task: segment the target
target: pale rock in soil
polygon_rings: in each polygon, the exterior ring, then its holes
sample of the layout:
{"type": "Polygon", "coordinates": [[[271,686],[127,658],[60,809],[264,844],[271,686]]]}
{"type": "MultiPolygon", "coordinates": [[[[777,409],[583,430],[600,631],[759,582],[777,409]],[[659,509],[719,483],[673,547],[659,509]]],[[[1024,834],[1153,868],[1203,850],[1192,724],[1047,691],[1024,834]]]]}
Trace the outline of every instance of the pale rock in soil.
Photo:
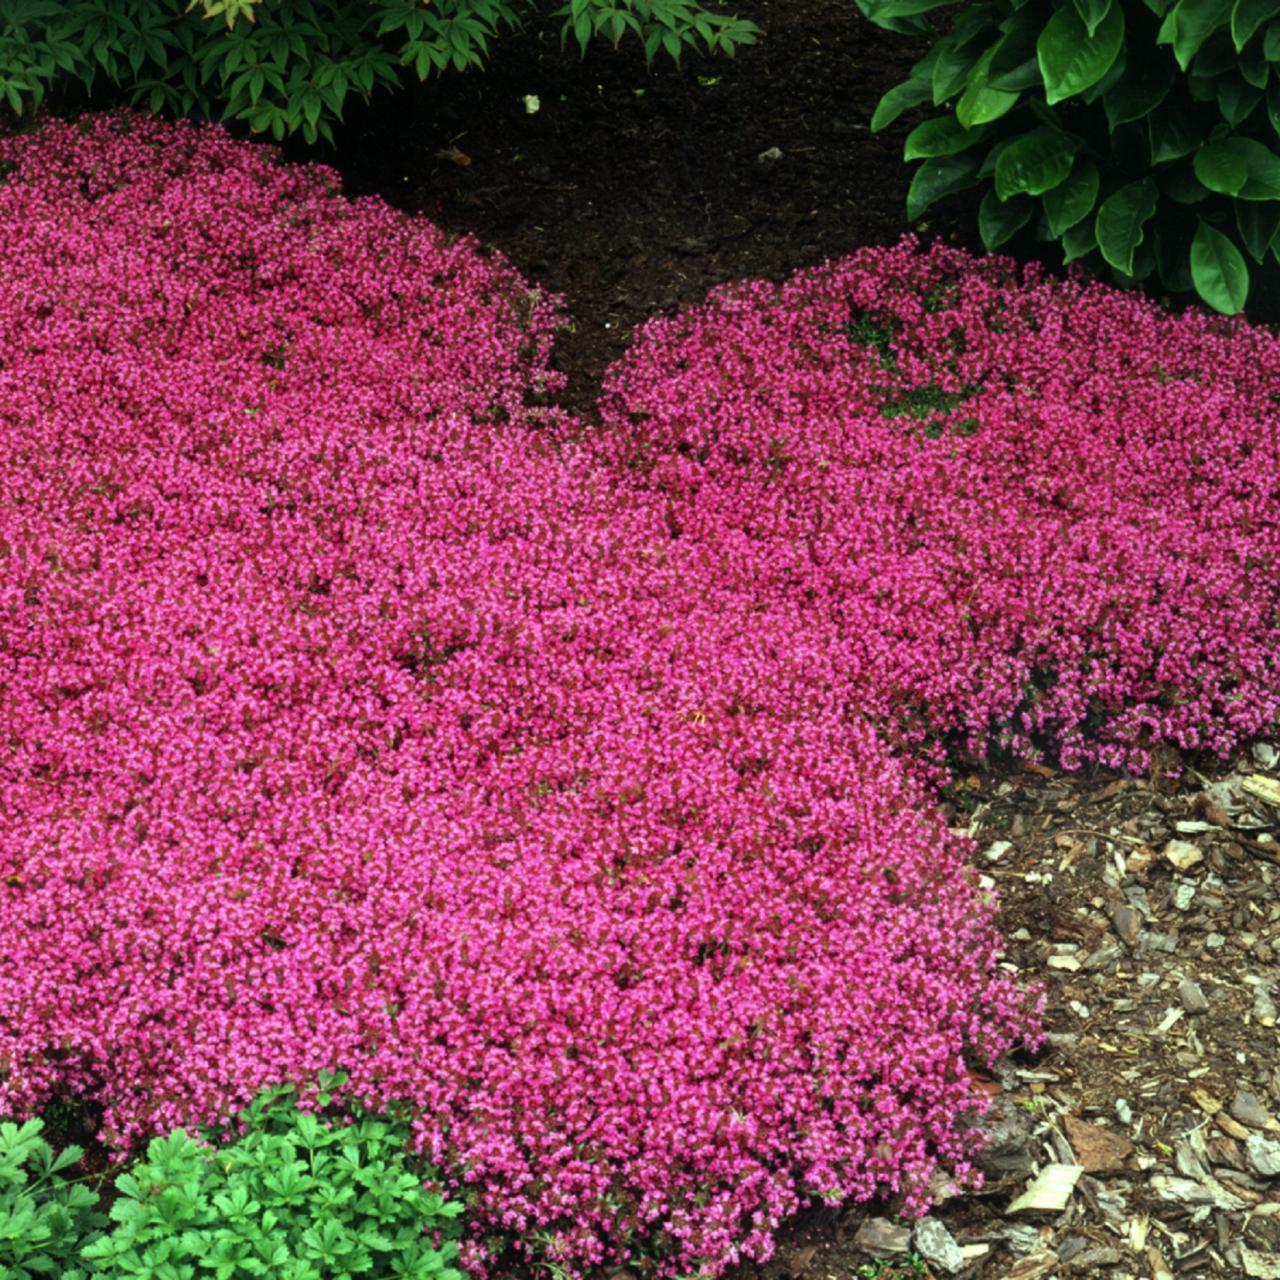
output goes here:
{"type": "Polygon", "coordinates": [[[1241,1246],[1240,1251],[1241,1261],[1246,1275],[1257,1280],[1280,1280],[1280,1254],[1255,1252],[1246,1246],[1241,1246]]]}
{"type": "Polygon", "coordinates": [[[1251,1169],[1261,1177],[1273,1177],[1280,1176],[1280,1141],[1266,1138],[1256,1134],[1250,1134],[1245,1140],[1246,1159],[1251,1169]]]}
{"type": "Polygon", "coordinates": [[[1259,983],[1254,988],[1252,1008],[1252,1016],[1264,1027],[1274,1026],[1277,1018],[1277,1008],[1272,997],[1270,987],[1264,983],[1259,983]]]}
{"type": "Polygon", "coordinates": [[[1199,984],[1190,979],[1185,978],[1178,984],[1178,994],[1184,1008],[1191,1015],[1206,1013],[1210,1007],[1199,984]]]}
{"type": "Polygon", "coordinates": [[[852,1241],[855,1247],[875,1258],[884,1258],[905,1255],[909,1248],[911,1233],[909,1228],[891,1223],[887,1219],[874,1218],[863,1221],[852,1241]]]}
{"type": "Polygon", "coordinates": [[[1179,871],[1185,871],[1203,861],[1204,855],[1200,849],[1195,845],[1183,840],[1173,839],[1166,844],[1163,852],[1166,859],[1179,871]]]}
{"type": "Polygon", "coordinates": [[[1272,1118],[1257,1097],[1246,1089],[1238,1088],[1230,1107],[1230,1114],[1241,1123],[1256,1129],[1264,1128],[1272,1118]]]}
{"type": "Polygon", "coordinates": [[[914,1246],[923,1259],[932,1266],[953,1275],[965,1266],[965,1257],[954,1238],[944,1224],[934,1218],[926,1217],[916,1224],[914,1234],[914,1246]]]}

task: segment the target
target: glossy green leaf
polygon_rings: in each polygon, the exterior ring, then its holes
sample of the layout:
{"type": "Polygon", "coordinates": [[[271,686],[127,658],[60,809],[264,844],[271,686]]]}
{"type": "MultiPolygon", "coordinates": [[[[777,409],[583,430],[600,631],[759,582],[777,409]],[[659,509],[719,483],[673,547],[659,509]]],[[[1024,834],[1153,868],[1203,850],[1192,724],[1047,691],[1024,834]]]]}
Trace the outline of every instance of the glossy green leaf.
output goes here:
{"type": "Polygon", "coordinates": [[[1102,79],[1110,69],[1123,45],[1125,26],[1121,5],[1112,4],[1092,39],[1074,8],[1061,7],[1045,26],[1037,42],[1037,54],[1046,91],[1046,100],[1050,105],[1077,94],[1102,79]]]}
{"type": "Polygon", "coordinates": [[[1197,294],[1212,308],[1224,314],[1232,315],[1241,312],[1247,298],[1249,287],[1249,272],[1242,254],[1227,236],[1201,220],[1191,246],[1190,264],[1192,280],[1197,294]]]}
{"type": "Polygon", "coordinates": [[[979,54],[968,47],[960,47],[953,34],[937,44],[938,56],[932,70],[932,96],[934,105],[938,106],[948,101],[964,88],[970,70],[978,60],[979,54]]]}
{"type": "Polygon", "coordinates": [[[1075,10],[1083,24],[1089,37],[1093,37],[1098,27],[1105,18],[1112,6],[1118,0],[1072,0],[1075,10]]]}
{"type": "Polygon", "coordinates": [[[980,140],[981,131],[963,128],[953,115],[945,115],[925,121],[912,130],[905,141],[903,157],[905,161],[955,154],[968,148],[980,140]]]}
{"type": "Polygon", "coordinates": [[[1257,89],[1249,85],[1237,73],[1219,78],[1217,86],[1217,100],[1220,113],[1227,124],[1234,129],[1246,120],[1262,100],[1262,93],[1257,89]]]}
{"type": "Polygon", "coordinates": [[[1092,216],[1087,218],[1070,229],[1061,238],[1064,264],[1068,264],[1092,253],[1097,247],[1095,231],[1095,220],[1092,216]]]}
{"type": "Polygon", "coordinates": [[[963,153],[958,155],[937,157],[925,160],[916,172],[908,191],[907,212],[909,221],[917,220],[928,207],[938,200],[974,185],[979,161],[970,154],[963,153]]]}
{"type": "Polygon", "coordinates": [[[1280,62],[1280,22],[1273,22],[1268,27],[1265,33],[1263,45],[1264,56],[1268,62],[1273,63],[1280,62]]]}
{"type": "Polygon", "coordinates": [[[1087,157],[1077,156],[1071,172],[1061,184],[1043,194],[1043,203],[1050,232],[1055,239],[1061,239],[1068,230],[1076,225],[1092,211],[1096,202],[1100,181],[1099,171],[1095,163],[1087,157]]]}
{"type": "Polygon", "coordinates": [[[1204,113],[1180,107],[1162,107],[1156,109],[1148,118],[1148,134],[1152,165],[1158,166],[1191,153],[1200,145],[1208,131],[1209,121],[1205,119],[1204,113]]]}
{"type": "Polygon", "coordinates": [[[1025,21],[1014,19],[1004,24],[1008,29],[993,49],[992,58],[987,70],[987,83],[991,88],[1011,92],[1019,92],[1041,85],[1042,81],[1036,51],[1036,31],[1025,21]]]}
{"type": "Polygon", "coordinates": [[[1246,184],[1249,174],[1249,165],[1234,147],[1223,141],[1210,144],[1197,152],[1194,158],[1194,172],[1201,183],[1211,191],[1230,196],[1238,194],[1246,184]]]}
{"type": "Polygon", "coordinates": [[[1078,143],[1068,135],[1054,129],[1041,127],[1013,140],[1001,154],[995,166],[995,188],[997,197],[1003,201],[1017,194],[1041,195],[1065,180],[1070,172],[1078,143]]]}
{"type": "Polygon", "coordinates": [[[1109,196],[1099,208],[1096,223],[1096,234],[1099,248],[1105,260],[1118,271],[1126,275],[1132,275],[1134,270],[1134,255],[1143,238],[1145,225],[1154,213],[1158,202],[1158,191],[1155,181],[1148,177],[1128,184],[1109,196]]]}
{"type": "Polygon", "coordinates": [[[979,230],[984,245],[988,251],[993,251],[1005,243],[1029,222],[1034,212],[1034,205],[1030,200],[1020,197],[1008,202],[1001,202],[993,191],[987,191],[979,209],[979,230]]]}
{"type": "Polygon", "coordinates": [[[994,47],[985,53],[971,69],[966,84],[965,90],[956,106],[956,117],[962,126],[970,128],[996,120],[1007,113],[1018,102],[1018,92],[1006,92],[991,88],[987,82],[988,70],[994,51],[994,47]]]}
{"type": "Polygon", "coordinates": [[[1259,264],[1263,263],[1270,247],[1280,229],[1280,203],[1236,202],[1234,209],[1240,241],[1250,256],[1259,264]]]}
{"type": "Polygon", "coordinates": [[[914,78],[893,87],[882,96],[873,114],[870,126],[872,133],[877,132],[889,126],[905,112],[932,100],[932,91],[930,81],[924,78],[914,78]]]}
{"type": "Polygon", "coordinates": [[[1235,0],[1231,14],[1231,36],[1237,52],[1241,50],[1262,24],[1280,12],[1280,0],[1235,0]]]}
{"type": "Polygon", "coordinates": [[[1179,0],[1178,4],[1168,13],[1157,36],[1157,44],[1172,44],[1175,56],[1184,73],[1204,41],[1217,29],[1228,24],[1230,11],[1225,0],[1179,0]]]}

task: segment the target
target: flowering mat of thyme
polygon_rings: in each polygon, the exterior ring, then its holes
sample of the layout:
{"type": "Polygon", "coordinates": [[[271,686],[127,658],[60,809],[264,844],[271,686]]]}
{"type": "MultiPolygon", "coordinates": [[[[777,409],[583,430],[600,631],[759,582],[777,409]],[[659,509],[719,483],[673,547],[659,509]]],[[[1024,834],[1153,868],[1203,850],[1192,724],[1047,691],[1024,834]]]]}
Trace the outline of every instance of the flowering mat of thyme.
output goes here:
{"type": "MultiPolygon", "coordinates": [[[[1191,1097],[1234,1149],[1164,1129],[1147,1135],[1174,1174],[1055,1114],[1097,1118],[1045,1065],[1007,1067],[1005,1051],[1040,1041],[1037,1008],[999,952],[992,882],[1054,886],[1097,865],[1092,894],[1049,932],[1048,973],[1103,975],[1181,949],[1153,921],[1230,901],[1233,866],[1267,846],[1268,748],[1165,832],[1149,813],[1054,832],[1052,867],[990,842],[976,860],[961,823],[1027,823],[1002,792],[951,774],[955,761],[995,751],[1015,759],[1143,771],[1164,787],[1173,751],[1236,752],[1277,722],[1277,341],[1263,331],[1193,315],[1175,321],[1144,302],[905,242],[770,283],[743,283],[643,330],[606,376],[595,422],[552,408],[560,380],[548,364],[559,309],[503,263],[375,201],[346,201],[327,171],[290,168],[215,131],[113,115],[6,141],[3,502],[6,826],[0,986],[0,1106],[31,1109],[68,1094],[97,1102],[110,1144],[223,1113],[266,1081],[344,1066],[355,1098],[410,1098],[418,1146],[473,1194],[471,1264],[481,1269],[509,1242],[574,1269],[628,1265],[679,1273],[768,1258],[777,1226],[806,1201],[881,1202],[906,1217],[975,1185],[974,1155],[1025,1181],[1041,1151],[1020,1148],[1008,1098],[1024,1082],[1053,1157],[1101,1217],[1116,1199],[1093,1175],[1134,1168],[1194,1225],[1247,1208],[1274,1155],[1262,1097],[1200,1070],[1191,1097]],[[1102,919],[1122,940],[1081,952],[1102,919]]],[[[946,1271],[1014,1252],[1019,1277],[1122,1261],[1071,1200],[1047,1233],[863,1223],[860,1247],[946,1271]]],[[[1164,1044],[1231,1006],[1180,974],[1177,999],[1149,1029],[1164,1044]]],[[[1124,1247],[1155,1268],[1162,1239],[1191,1238],[1152,1214],[1124,1219],[1124,1247]]],[[[1053,1052],[1090,1053],[1094,1040],[1049,1018],[1053,1052]]],[[[1250,987],[1249,1018],[1274,1023],[1265,972],[1250,987]]],[[[1267,1266],[1267,1251],[1227,1237],[1238,1266],[1267,1266]]],[[[1174,979],[1136,977],[1135,1012],[1174,979]]],[[[1088,1025],[1084,978],[1066,1008],[1088,1025]]]]}

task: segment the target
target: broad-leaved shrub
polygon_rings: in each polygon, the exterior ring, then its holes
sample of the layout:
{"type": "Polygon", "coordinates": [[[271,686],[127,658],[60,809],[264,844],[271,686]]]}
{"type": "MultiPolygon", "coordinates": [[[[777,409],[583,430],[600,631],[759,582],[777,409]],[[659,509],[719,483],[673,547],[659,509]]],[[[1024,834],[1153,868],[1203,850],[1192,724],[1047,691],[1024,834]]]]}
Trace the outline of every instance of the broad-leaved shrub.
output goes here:
{"type": "Polygon", "coordinates": [[[469,1269],[509,1244],[571,1269],[622,1261],[681,1275],[768,1253],[776,1223],[810,1194],[839,1199],[894,1192],[918,1208],[939,1165],[968,1181],[975,1136],[963,1118],[977,1101],[966,1067],[1032,1032],[1035,1018],[998,961],[991,902],[965,869],[966,849],[864,714],[845,636],[800,597],[723,575],[720,542],[699,543],[685,505],[600,467],[584,427],[528,405],[530,391],[555,387],[545,363],[558,312],[501,263],[373,200],[344,201],[327,170],[286,168],[215,129],[126,116],[57,124],[0,143],[0,584],[0,1109],[30,1110],[57,1093],[100,1103],[107,1140],[132,1147],[178,1126],[225,1120],[265,1086],[345,1065],[344,1102],[408,1101],[415,1149],[470,1198],[461,1260],[469,1269]]]}
{"type": "MultiPolygon", "coordinates": [[[[988,187],[978,216],[983,243],[993,250],[1030,225],[1042,239],[1060,241],[1065,262],[1080,260],[1129,282],[1149,281],[1172,293],[1194,292],[1217,311],[1233,314],[1244,308],[1250,289],[1249,258],[1277,279],[1280,239],[1280,7],[1263,0],[998,0],[950,7],[944,31],[905,81],[884,95],[871,126],[882,129],[910,108],[926,104],[945,109],[917,126],[906,139],[905,159],[919,162],[908,197],[908,216],[917,219],[935,200],[978,184],[988,187]]],[[[929,31],[931,12],[947,7],[946,0],[857,0],[871,20],[897,31],[929,31]]]]}
{"type": "MultiPolygon", "coordinates": [[[[521,15],[535,5],[513,0],[246,0],[0,0],[0,100],[17,113],[39,104],[49,90],[74,81],[90,89],[105,82],[151,110],[240,121],[277,139],[298,132],[309,142],[329,138],[348,101],[399,86],[407,73],[424,79],[433,74],[483,67],[495,38],[520,28],[521,15]]],[[[677,60],[691,48],[730,55],[760,34],[752,22],[704,8],[694,0],[570,0],[559,9],[565,38],[573,37],[584,50],[593,37],[637,40],[649,62],[659,55],[677,60]]]]}

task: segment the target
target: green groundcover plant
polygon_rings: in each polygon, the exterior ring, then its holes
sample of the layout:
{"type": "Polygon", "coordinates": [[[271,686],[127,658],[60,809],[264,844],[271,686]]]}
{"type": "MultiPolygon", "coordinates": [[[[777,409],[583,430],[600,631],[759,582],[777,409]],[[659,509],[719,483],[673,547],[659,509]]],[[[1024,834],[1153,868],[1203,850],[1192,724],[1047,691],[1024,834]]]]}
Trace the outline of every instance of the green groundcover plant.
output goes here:
{"type": "MultiPolygon", "coordinates": [[[[1171,294],[1193,292],[1220,313],[1241,312],[1249,295],[1251,268],[1280,261],[1280,0],[993,0],[955,7],[929,53],[880,101],[871,127],[884,128],[906,111],[925,104],[946,109],[917,126],[906,139],[905,159],[919,162],[909,193],[908,214],[914,220],[939,198],[986,183],[978,221],[984,244],[994,250],[1027,226],[1061,244],[1064,261],[1111,269],[1121,283],[1156,281],[1171,294]]],[[[857,0],[864,14],[883,27],[902,32],[925,32],[944,0],[857,0]]]]}
{"type": "MultiPolygon", "coordinates": [[[[536,6],[527,0],[252,0],[0,0],[0,98],[17,114],[39,104],[48,90],[73,81],[91,90],[105,82],[150,110],[236,120],[278,139],[300,132],[308,142],[332,138],[332,125],[353,95],[366,100],[375,90],[399,87],[407,70],[424,79],[433,73],[483,66],[494,37],[520,27],[521,14],[536,6]]],[[[705,9],[694,0],[570,0],[554,12],[562,17],[564,38],[574,38],[584,50],[593,38],[638,40],[648,61],[662,54],[677,60],[690,48],[732,55],[739,45],[753,42],[759,30],[751,22],[705,9]]]]}
{"type": "Polygon", "coordinates": [[[98,1194],[73,1173],[84,1151],[73,1144],[56,1153],[43,1136],[43,1121],[32,1119],[20,1124],[8,1120],[0,1124],[0,1280],[37,1280],[46,1276],[64,1280],[81,1280],[86,1273],[77,1266],[80,1248],[98,1238],[108,1219],[98,1211],[98,1194]]]}
{"type": "Polygon", "coordinates": [[[346,1083],[342,1074],[322,1078],[316,1112],[300,1109],[292,1085],[263,1090],[240,1117],[233,1135],[204,1130],[199,1140],[181,1129],[151,1141],[141,1162],[115,1180],[117,1196],[108,1219],[97,1211],[98,1194],[68,1175],[84,1153],[72,1145],[55,1155],[43,1137],[40,1119],[0,1125],[0,1280],[147,1277],[151,1280],[230,1280],[267,1275],[275,1280],[332,1280],[367,1275],[418,1280],[463,1280],[456,1266],[458,1225],[463,1206],[424,1186],[423,1172],[410,1167],[406,1151],[408,1125],[393,1107],[385,1116],[355,1110],[353,1117],[331,1114],[329,1089],[346,1083]]]}

